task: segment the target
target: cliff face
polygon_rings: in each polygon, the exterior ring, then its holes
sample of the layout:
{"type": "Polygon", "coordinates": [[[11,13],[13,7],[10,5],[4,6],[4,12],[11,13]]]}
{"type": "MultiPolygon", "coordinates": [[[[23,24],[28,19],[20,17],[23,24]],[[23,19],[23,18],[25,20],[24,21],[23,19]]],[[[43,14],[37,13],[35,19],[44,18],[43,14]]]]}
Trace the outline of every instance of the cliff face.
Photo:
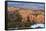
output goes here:
{"type": "Polygon", "coordinates": [[[38,11],[37,12],[31,11],[31,10],[21,10],[19,12],[23,19],[21,20],[24,21],[24,22],[28,20],[28,18],[27,17],[29,17],[29,19],[31,22],[35,22],[35,23],[44,23],[44,19],[45,18],[44,15],[42,14],[42,12],[38,12],[38,11]],[[41,14],[40,14],[41,13],[41,14]],[[24,20],[25,19],[25,20],[24,20]]]}
{"type": "Polygon", "coordinates": [[[41,10],[37,11],[33,11],[29,9],[25,9],[21,8],[23,9],[19,8],[12,8],[7,10],[10,12],[15,13],[17,10],[18,12],[22,17],[22,22],[27,22],[29,18],[29,21],[32,23],[44,23],[45,15],[44,17],[44,12],[40,11],[41,10]]]}

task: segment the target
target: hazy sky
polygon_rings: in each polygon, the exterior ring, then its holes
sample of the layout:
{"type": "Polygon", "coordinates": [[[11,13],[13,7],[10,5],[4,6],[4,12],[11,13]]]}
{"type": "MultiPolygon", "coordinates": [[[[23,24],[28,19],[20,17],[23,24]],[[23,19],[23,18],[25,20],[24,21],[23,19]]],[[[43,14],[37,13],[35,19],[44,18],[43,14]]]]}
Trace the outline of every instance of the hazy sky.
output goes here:
{"type": "Polygon", "coordinates": [[[7,2],[8,6],[20,7],[25,8],[36,9],[43,9],[44,11],[44,2],[43,4],[41,3],[42,4],[38,3],[27,3],[15,2],[8,2],[8,4],[7,2]]]}

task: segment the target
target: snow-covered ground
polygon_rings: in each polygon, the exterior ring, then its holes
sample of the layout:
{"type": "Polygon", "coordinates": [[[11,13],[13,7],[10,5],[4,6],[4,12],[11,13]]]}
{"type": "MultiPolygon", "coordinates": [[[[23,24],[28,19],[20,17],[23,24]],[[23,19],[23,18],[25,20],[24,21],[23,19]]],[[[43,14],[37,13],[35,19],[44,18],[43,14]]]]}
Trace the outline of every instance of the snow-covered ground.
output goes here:
{"type": "Polygon", "coordinates": [[[44,28],[44,25],[46,24],[35,24],[30,26],[32,27],[30,28],[35,28],[39,27],[44,28]]]}
{"type": "MultiPolygon", "coordinates": [[[[45,26],[45,24],[36,24],[32,25],[30,27],[26,27],[26,29],[28,28],[31,29],[29,28],[35,29],[36,28],[37,29],[46,27],[45,26]]],[[[15,27],[17,28],[7,28],[12,30],[13,29],[25,29],[23,27],[21,28],[15,27]]]]}

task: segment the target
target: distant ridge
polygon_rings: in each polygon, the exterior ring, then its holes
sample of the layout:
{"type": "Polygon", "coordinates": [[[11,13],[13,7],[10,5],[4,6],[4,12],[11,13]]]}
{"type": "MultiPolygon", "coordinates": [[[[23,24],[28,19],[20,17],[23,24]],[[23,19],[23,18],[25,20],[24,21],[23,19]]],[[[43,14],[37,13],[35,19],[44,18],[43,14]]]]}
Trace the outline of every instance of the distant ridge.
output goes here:
{"type": "MultiPolygon", "coordinates": [[[[18,7],[14,7],[12,8],[17,8],[27,10],[39,11],[43,11],[44,12],[46,10],[40,9],[32,9],[28,8],[18,7]]],[[[7,6],[10,7],[12,6],[7,6]]]]}

